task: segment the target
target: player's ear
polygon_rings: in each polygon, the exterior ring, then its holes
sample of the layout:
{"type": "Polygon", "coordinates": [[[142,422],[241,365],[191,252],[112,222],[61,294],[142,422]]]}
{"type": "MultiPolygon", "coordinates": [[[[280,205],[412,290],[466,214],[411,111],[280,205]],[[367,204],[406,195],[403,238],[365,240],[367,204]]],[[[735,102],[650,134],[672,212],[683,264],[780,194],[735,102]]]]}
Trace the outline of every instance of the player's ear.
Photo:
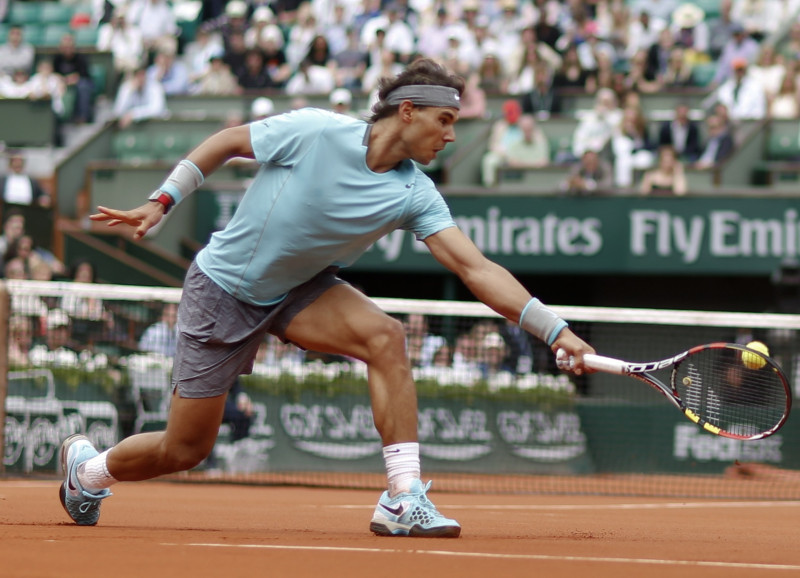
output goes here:
{"type": "Polygon", "coordinates": [[[401,120],[405,122],[412,122],[416,108],[410,100],[405,100],[400,103],[398,110],[398,114],[401,120]]]}

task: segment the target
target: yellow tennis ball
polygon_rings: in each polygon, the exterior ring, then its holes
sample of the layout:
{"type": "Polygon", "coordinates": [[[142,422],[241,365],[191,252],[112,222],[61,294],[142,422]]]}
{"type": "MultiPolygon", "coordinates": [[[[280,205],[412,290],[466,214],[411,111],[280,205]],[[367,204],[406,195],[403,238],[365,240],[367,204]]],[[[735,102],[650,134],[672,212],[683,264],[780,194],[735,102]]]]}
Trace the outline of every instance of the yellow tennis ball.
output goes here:
{"type": "MultiPolygon", "coordinates": [[[[766,364],[766,360],[755,353],[748,351],[744,351],[742,354],[742,363],[750,369],[760,369],[766,364]]],[[[759,341],[753,341],[746,344],[747,348],[757,351],[765,355],[769,355],[769,351],[766,345],[759,341]]]]}

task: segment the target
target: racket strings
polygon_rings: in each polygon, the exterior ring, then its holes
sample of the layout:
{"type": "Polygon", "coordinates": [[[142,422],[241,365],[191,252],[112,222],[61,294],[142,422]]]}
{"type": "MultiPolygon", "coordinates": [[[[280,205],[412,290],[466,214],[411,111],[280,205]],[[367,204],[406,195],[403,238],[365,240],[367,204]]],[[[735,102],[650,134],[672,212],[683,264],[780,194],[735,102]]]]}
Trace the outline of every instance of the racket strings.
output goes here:
{"type": "Polygon", "coordinates": [[[685,406],[705,422],[737,436],[750,437],[770,430],[783,421],[787,408],[787,388],[782,374],[767,358],[760,358],[765,362],[758,368],[759,363],[743,363],[740,350],[728,347],[703,349],[687,357],[677,368],[673,378],[673,384],[685,406]]]}

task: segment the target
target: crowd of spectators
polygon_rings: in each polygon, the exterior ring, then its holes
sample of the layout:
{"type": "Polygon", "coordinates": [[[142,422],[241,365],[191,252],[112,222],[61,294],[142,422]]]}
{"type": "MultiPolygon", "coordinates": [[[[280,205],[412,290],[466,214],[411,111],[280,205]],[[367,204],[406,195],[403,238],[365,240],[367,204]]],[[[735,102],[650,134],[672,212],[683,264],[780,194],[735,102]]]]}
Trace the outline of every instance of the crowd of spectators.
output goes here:
{"type": "MultiPolygon", "coordinates": [[[[199,23],[191,35],[180,33],[176,4],[163,0],[121,0],[91,3],[89,25],[98,27],[97,49],[113,53],[116,93],[113,111],[122,128],[138,120],[166,115],[169,96],[187,94],[233,95],[263,91],[294,96],[329,94],[346,89],[352,95],[365,96],[368,108],[380,77],[395,74],[418,55],[437,58],[468,79],[463,118],[487,118],[486,95],[506,95],[520,102],[521,112],[542,121],[562,112],[560,97],[565,89],[597,95],[594,108],[580,112],[571,150],[550,151],[554,162],[579,164],[589,149],[614,166],[613,186],[630,189],[645,171],[656,168],[660,147],[672,143],[682,164],[720,162],[720,148],[707,141],[705,125],[701,125],[705,151],[688,150],[655,132],[641,110],[638,95],[696,87],[699,71],[707,71],[710,100],[726,107],[726,131],[733,134],[739,121],[768,118],[797,118],[800,107],[797,60],[800,53],[800,22],[783,31],[780,27],[797,15],[800,0],[720,0],[718,13],[707,15],[699,5],[679,0],[594,0],[590,2],[559,0],[362,0],[296,1],[204,0],[199,23]]],[[[66,33],[53,57],[34,69],[35,50],[25,42],[23,28],[12,26],[0,51],[0,97],[52,98],[54,109],[74,122],[90,122],[94,116],[91,79],[85,56],[76,52],[72,36],[66,33]],[[62,97],[73,86],[76,97],[65,112],[62,97]]],[[[508,162],[503,151],[485,163],[484,184],[493,185],[497,162],[508,162]]],[[[710,124],[707,110],[691,113],[710,124]]],[[[516,142],[526,138],[517,129],[516,142]]]]}

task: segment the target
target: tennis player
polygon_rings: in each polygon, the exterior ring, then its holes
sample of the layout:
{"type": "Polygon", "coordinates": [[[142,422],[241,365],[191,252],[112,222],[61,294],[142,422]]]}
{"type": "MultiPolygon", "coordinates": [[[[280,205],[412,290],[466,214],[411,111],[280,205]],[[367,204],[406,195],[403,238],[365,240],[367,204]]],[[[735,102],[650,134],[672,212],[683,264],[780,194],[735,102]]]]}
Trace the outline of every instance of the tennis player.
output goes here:
{"type": "Polygon", "coordinates": [[[458,537],[460,523],[441,514],[426,496],[431,484],[422,484],[417,436],[417,401],[401,322],[384,313],[370,299],[337,276],[337,269],[352,264],[370,245],[397,228],[413,231],[440,263],[459,276],[475,296],[550,345],[554,352],[561,347],[576,358],[576,371],[582,371],[582,355],[594,350],[569,329],[566,323],[529,293],[507,270],[488,260],[456,226],[446,203],[429,178],[414,163],[428,164],[454,139],[464,81],[429,59],[419,59],[394,79],[384,79],[369,122],[309,107],[217,132],[188,154],[146,203],[130,211],[99,207],[92,219],[113,226],[125,223],[135,228],[134,239],[141,239],[173,207],[203,183],[205,177],[233,157],[253,158],[262,165],[226,229],[215,233],[188,270],[178,314],[179,335],[172,376],[173,394],[166,431],[135,434],[100,455],[86,437],[77,434],[63,441],[60,458],[66,475],[59,494],[65,509],[78,525],[94,525],[98,521],[100,504],[116,481],[138,481],[193,468],[212,452],[225,405],[225,395],[239,374],[250,373],[257,348],[268,332],[306,349],[353,357],[366,362],[375,425],[382,439],[388,484],[377,505],[369,529],[378,535],[458,537]]]}

